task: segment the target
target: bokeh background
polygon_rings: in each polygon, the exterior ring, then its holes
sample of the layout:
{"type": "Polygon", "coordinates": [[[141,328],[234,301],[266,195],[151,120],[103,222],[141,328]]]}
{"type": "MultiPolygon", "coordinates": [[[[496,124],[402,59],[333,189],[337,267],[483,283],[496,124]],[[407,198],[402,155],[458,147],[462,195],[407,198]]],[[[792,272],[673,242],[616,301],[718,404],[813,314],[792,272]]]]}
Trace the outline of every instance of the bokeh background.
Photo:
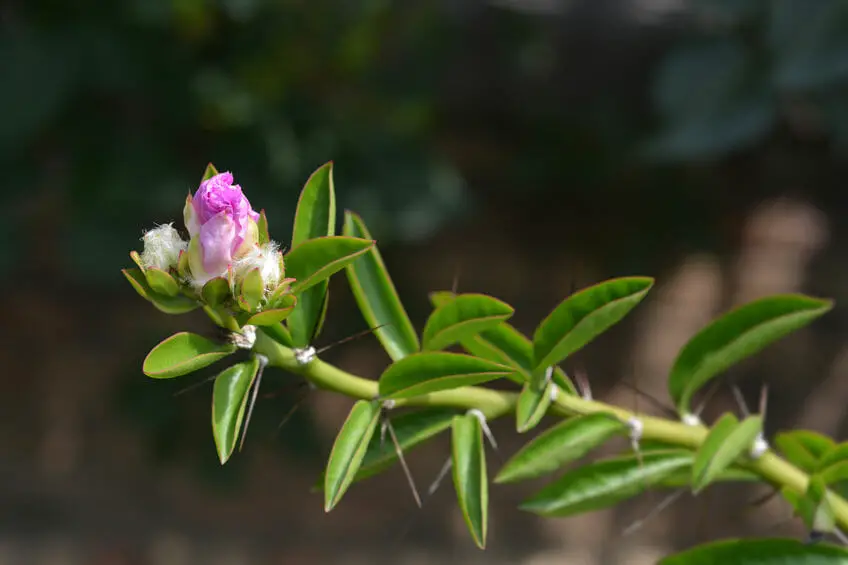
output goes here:
{"type": "MultiPolygon", "coordinates": [[[[418,511],[399,468],[355,486],[328,516],[313,486],[351,401],[326,393],[311,393],[282,430],[277,426],[296,400],[292,376],[268,375],[244,451],[223,468],[217,462],[209,425],[210,385],[184,391],[197,377],[157,383],[139,370],[146,350],[175,330],[208,328],[202,314],[166,317],[138,298],[119,273],[146,227],[180,218],[185,193],[195,188],[207,161],[234,173],[256,207],[268,210],[272,236],[286,244],[298,192],[313,169],[333,159],[339,206],[359,211],[373,231],[414,322],[421,329],[430,309],[426,292],[451,288],[492,293],[518,308],[513,322],[527,333],[570,291],[618,274],[657,276],[658,286],[629,318],[567,363],[567,371],[586,371],[596,397],[653,412],[623,381],[665,400],[664,379],[679,347],[712,317],[735,304],[770,293],[800,291],[837,299],[833,313],[729,372],[753,406],[763,383],[770,384],[767,432],[799,426],[844,437],[848,379],[848,279],[845,178],[848,131],[848,3],[820,0],[147,0],[102,1],[8,0],[0,6],[0,163],[4,187],[0,226],[0,304],[5,324],[0,356],[0,564],[90,565],[431,564],[646,564],[677,548],[732,535],[804,535],[785,504],[745,505],[763,490],[721,485],[696,498],[686,496],[628,537],[621,532],[663,499],[651,494],[612,510],[570,519],[542,521],[515,508],[538,484],[492,488],[489,550],[480,553],[468,538],[449,481],[418,511]]],[[[365,328],[341,276],[333,280],[327,328],[317,345],[326,345],[365,328]]],[[[329,349],[324,357],[362,375],[376,377],[389,360],[372,337],[329,349]]],[[[408,455],[419,489],[430,483],[449,453],[446,436],[408,455]]],[[[493,425],[502,449],[490,457],[492,469],[524,442],[504,420],[493,425]]],[[[736,407],[726,386],[711,400],[706,416],[736,407]]]]}

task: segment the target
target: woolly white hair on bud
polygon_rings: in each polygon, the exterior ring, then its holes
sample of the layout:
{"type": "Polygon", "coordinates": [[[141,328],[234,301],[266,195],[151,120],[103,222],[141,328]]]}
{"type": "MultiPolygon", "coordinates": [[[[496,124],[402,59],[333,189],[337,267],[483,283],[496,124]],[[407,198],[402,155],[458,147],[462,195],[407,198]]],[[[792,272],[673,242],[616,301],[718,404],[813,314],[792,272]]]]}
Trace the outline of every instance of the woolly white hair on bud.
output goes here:
{"type": "Polygon", "coordinates": [[[271,289],[276,287],[279,283],[282,276],[279,257],[279,245],[275,242],[271,241],[255,248],[243,257],[235,261],[234,266],[237,276],[242,276],[251,270],[258,268],[262,279],[266,288],[271,289]]]}
{"type": "Polygon", "coordinates": [[[182,239],[171,223],[167,223],[145,232],[141,238],[144,243],[144,249],[140,257],[143,265],[148,268],[155,268],[166,270],[177,265],[180,253],[187,249],[188,243],[182,239]]]}

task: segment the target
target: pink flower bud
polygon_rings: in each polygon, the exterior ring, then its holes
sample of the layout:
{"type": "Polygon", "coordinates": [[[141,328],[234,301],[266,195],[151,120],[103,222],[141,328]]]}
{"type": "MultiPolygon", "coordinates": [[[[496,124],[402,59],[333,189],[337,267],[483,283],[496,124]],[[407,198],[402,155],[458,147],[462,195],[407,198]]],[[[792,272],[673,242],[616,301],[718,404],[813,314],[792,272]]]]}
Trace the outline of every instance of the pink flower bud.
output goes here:
{"type": "Polygon", "coordinates": [[[251,207],[240,186],[233,184],[233,177],[231,173],[225,172],[203,181],[193,197],[188,197],[184,211],[185,223],[191,237],[189,248],[189,258],[192,275],[196,283],[200,284],[212,278],[225,275],[235,260],[249,252],[258,244],[258,230],[256,222],[260,217],[251,207]]]}

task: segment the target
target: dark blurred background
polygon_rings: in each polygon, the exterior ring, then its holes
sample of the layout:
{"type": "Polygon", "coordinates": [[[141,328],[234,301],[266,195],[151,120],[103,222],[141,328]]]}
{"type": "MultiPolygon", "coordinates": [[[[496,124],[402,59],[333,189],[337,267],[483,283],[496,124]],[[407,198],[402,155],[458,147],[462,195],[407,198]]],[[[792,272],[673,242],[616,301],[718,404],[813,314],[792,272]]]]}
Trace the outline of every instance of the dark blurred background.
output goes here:
{"type": "MultiPolygon", "coordinates": [[[[333,159],[339,207],[357,210],[369,224],[418,329],[429,312],[427,291],[451,288],[492,293],[517,307],[514,323],[527,333],[570,291],[612,276],[638,274],[658,277],[657,288],[631,316],[565,365],[588,373],[596,398],[653,411],[621,383],[626,380],[665,400],[665,377],[681,345],[721,310],[765,294],[798,291],[836,298],[835,312],[731,371],[752,406],[762,383],[770,383],[768,433],[798,425],[843,437],[848,389],[848,283],[845,174],[848,143],[848,3],[834,0],[128,0],[122,2],[9,0],[0,5],[0,159],[5,187],[0,225],[0,280],[6,329],[0,352],[0,564],[122,565],[363,564],[646,564],[675,549],[731,535],[804,535],[778,499],[756,508],[745,505],[763,489],[721,485],[696,498],[686,496],[632,535],[621,535],[627,525],[647,515],[662,495],[647,495],[615,509],[572,519],[542,520],[515,508],[538,484],[492,487],[489,550],[473,548],[447,483],[418,511],[399,468],[355,486],[328,516],[313,486],[351,401],[327,393],[313,392],[279,432],[277,426],[296,400],[292,376],[268,374],[244,451],[223,468],[217,463],[209,422],[211,385],[183,392],[198,377],[157,382],[141,375],[141,361],[150,347],[174,331],[209,327],[202,315],[165,316],[137,297],[120,274],[146,227],[180,219],[185,194],[196,187],[207,161],[233,172],[256,208],[267,209],[273,238],[287,244],[298,191],[312,170],[333,159]]],[[[341,276],[333,281],[328,324],[317,345],[326,345],[365,328],[341,276]]],[[[370,336],[332,349],[324,357],[358,374],[376,378],[389,360],[370,336]]],[[[408,455],[420,489],[430,483],[449,453],[446,436],[408,455]]],[[[489,460],[493,470],[525,440],[506,419],[493,425],[502,449],[489,460]]],[[[705,416],[735,407],[727,386],[711,401],[705,416]]]]}

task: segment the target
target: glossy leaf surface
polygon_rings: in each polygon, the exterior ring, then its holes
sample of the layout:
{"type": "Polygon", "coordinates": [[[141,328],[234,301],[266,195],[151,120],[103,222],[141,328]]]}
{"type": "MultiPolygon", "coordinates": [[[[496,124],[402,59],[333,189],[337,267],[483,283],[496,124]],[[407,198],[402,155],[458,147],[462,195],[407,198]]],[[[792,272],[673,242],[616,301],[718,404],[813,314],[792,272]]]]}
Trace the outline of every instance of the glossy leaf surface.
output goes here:
{"type": "Polygon", "coordinates": [[[643,453],[640,461],[635,455],[599,461],[568,472],[556,481],[548,485],[521,505],[521,509],[547,516],[568,516],[609,507],[641,493],[645,488],[656,484],[669,475],[692,464],[692,453],[681,451],[643,453]]]}
{"type": "Polygon", "coordinates": [[[257,359],[246,362],[239,363],[223,371],[216,377],[213,388],[212,403],[212,423],[213,435],[220,462],[224,464],[230,457],[234,449],[242,423],[251,384],[256,376],[259,365],[257,359]]]}
{"type": "Polygon", "coordinates": [[[591,450],[601,445],[614,435],[626,433],[627,426],[612,416],[599,413],[575,417],[561,422],[545,431],[528,443],[503,465],[495,480],[498,484],[530,479],[554,472],[566,464],[581,458],[591,450]]]}
{"type": "Polygon", "coordinates": [[[519,395],[516,408],[516,428],[519,433],[524,433],[534,428],[547,412],[552,400],[552,387],[555,386],[553,382],[549,382],[544,388],[540,390],[533,386],[529,382],[524,384],[523,388],[519,395]]]}
{"type": "Polygon", "coordinates": [[[287,276],[297,279],[292,285],[292,292],[298,294],[325,280],[370,250],[375,245],[372,240],[341,236],[324,236],[308,240],[292,249],[285,258],[287,276]]]}
{"type": "Polygon", "coordinates": [[[358,472],[370,441],[378,424],[381,411],[380,403],[376,401],[359,400],[353,406],[334,443],[326,469],[324,489],[325,497],[325,511],[328,512],[337,505],[358,472]]]}
{"type": "Polygon", "coordinates": [[[205,367],[235,352],[237,348],[231,344],[214,342],[200,335],[188,332],[180,332],[159,343],[149,353],[143,363],[143,372],[148,376],[155,378],[170,378],[184,375],[205,367]]]}
{"type": "Polygon", "coordinates": [[[739,361],[758,352],[773,342],[808,324],[831,309],[832,302],[799,295],[778,295],[757,300],[744,305],[718,318],[696,334],[682,349],[672,368],[668,383],[670,395],[681,413],[688,413],[692,396],[708,381],[739,361]]]}
{"type": "Polygon", "coordinates": [[[454,484],[460,508],[468,528],[477,546],[483,549],[486,543],[488,506],[488,482],[482,430],[480,421],[473,413],[460,416],[454,416],[452,424],[452,468],[454,484]]]}
{"type": "MultiPolygon", "coordinates": [[[[295,218],[291,246],[295,248],[311,239],[335,234],[335,197],[332,170],[332,162],[324,165],[314,172],[306,182],[299,198],[295,218]]],[[[299,347],[307,346],[320,333],[328,299],[328,281],[324,280],[299,293],[297,306],[287,322],[292,334],[293,342],[299,347]]],[[[286,261],[286,275],[291,278],[288,261],[286,261]]]]}
{"type": "Polygon", "coordinates": [[[382,374],[379,381],[379,395],[386,399],[394,399],[405,398],[438,391],[478,384],[504,377],[515,369],[486,360],[462,354],[442,352],[422,352],[405,357],[389,366],[382,374]]]}
{"type": "Polygon", "coordinates": [[[725,414],[713,427],[696,455],[693,465],[692,483],[694,492],[699,492],[715,479],[720,473],[729,467],[741,456],[749,451],[753,442],[762,429],[762,418],[758,415],[748,417],[740,423],[732,414],[725,414]]]}
{"type": "Polygon", "coordinates": [[[424,329],[422,339],[424,350],[434,351],[443,349],[465,338],[473,336],[483,331],[497,326],[512,316],[514,311],[512,307],[505,303],[492,297],[481,294],[462,294],[457,296],[452,300],[439,307],[430,315],[424,329]]]}
{"type": "Polygon", "coordinates": [[[609,280],[584,289],[572,295],[557,306],[550,315],[541,322],[533,336],[534,356],[534,372],[553,366],[577,351],[619,321],[641,301],[653,285],[653,279],[648,277],[629,277],[609,280]]]}
{"type": "MultiPolygon", "coordinates": [[[[371,328],[378,328],[374,333],[392,360],[396,361],[420,350],[420,345],[418,337],[385,266],[376,244],[358,260],[351,263],[345,267],[348,280],[354,297],[365,320],[371,328]]],[[[369,240],[373,239],[359,216],[349,211],[345,213],[344,235],[369,240]]]]}
{"type": "Polygon", "coordinates": [[[176,297],[179,293],[179,286],[175,279],[167,272],[154,267],[150,267],[145,270],[145,277],[151,289],[157,293],[171,298],[176,297]]]}
{"type": "Polygon", "coordinates": [[[734,565],[848,565],[848,551],[842,548],[822,543],[811,545],[792,539],[772,538],[774,539],[733,539],[705,544],[662,559],[658,565],[715,565],[719,564],[734,565]]]}
{"type": "MultiPolygon", "coordinates": [[[[496,326],[460,340],[460,343],[465,350],[475,356],[515,367],[521,371],[511,374],[510,379],[521,385],[530,380],[530,374],[533,368],[533,344],[529,339],[505,321],[496,326]]],[[[576,393],[572,382],[559,367],[555,367],[553,377],[554,382],[559,386],[561,391],[565,391],[570,394],[576,393]]],[[[438,291],[430,294],[430,301],[435,307],[439,307],[454,299],[455,295],[449,291],[438,291]]]]}

